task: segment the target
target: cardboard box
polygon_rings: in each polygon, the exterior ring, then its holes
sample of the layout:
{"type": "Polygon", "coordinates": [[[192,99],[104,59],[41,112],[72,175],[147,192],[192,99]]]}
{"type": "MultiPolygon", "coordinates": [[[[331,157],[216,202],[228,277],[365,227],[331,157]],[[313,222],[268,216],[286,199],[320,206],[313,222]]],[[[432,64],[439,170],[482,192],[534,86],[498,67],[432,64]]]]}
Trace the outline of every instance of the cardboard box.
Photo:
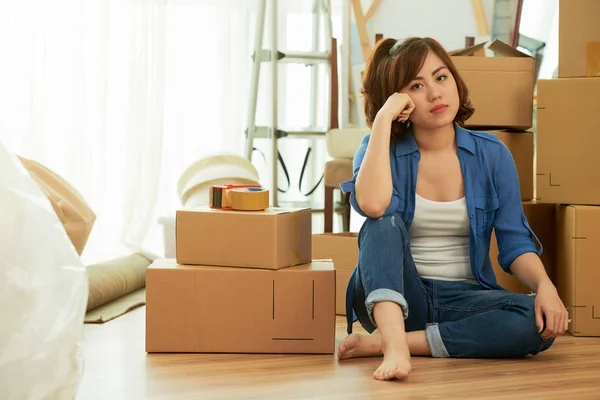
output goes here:
{"type": "Polygon", "coordinates": [[[332,262],[318,262],[277,270],[180,265],[173,259],[157,259],[146,271],[146,352],[252,353],[310,353],[333,354],[335,347],[335,270],[332,262]]]}
{"type": "Polygon", "coordinates": [[[526,201],[534,199],[534,141],[532,132],[488,131],[494,134],[507,146],[513,157],[518,172],[520,187],[521,199],[526,201]]]}
{"type": "Polygon", "coordinates": [[[310,209],[294,209],[272,208],[262,211],[240,211],[212,209],[207,206],[192,210],[178,210],[176,216],[176,259],[179,264],[202,265],[277,269],[311,262],[311,248],[312,218],[310,209]]]}
{"type": "Polygon", "coordinates": [[[469,128],[509,128],[521,130],[532,128],[533,116],[533,96],[535,80],[535,60],[531,57],[500,41],[496,40],[489,45],[488,49],[496,53],[500,57],[470,56],[482,49],[485,43],[450,53],[453,61],[469,90],[469,95],[475,109],[473,116],[464,125],[469,128]]]}
{"type": "Polygon", "coordinates": [[[587,42],[586,65],[586,73],[587,77],[600,77],[600,41],[594,42],[587,42]]]}
{"type": "Polygon", "coordinates": [[[588,65],[594,67],[594,61],[600,58],[599,48],[597,46],[600,42],[600,0],[559,0],[559,25],[558,76],[561,78],[595,76],[593,70],[588,71],[588,65]]]}
{"type": "Polygon", "coordinates": [[[600,292],[597,287],[600,282],[600,266],[598,262],[598,250],[600,246],[600,207],[592,206],[559,206],[557,222],[558,227],[557,254],[557,287],[562,300],[569,311],[569,315],[572,321],[569,325],[569,332],[575,336],[600,336],[600,292]]]}
{"type": "Polygon", "coordinates": [[[600,78],[560,78],[562,79],[538,80],[537,131],[537,201],[548,203],[600,205],[600,159],[598,153],[600,146],[600,100],[600,78]]]}
{"type": "MultiPolygon", "coordinates": [[[[533,202],[523,202],[523,206],[524,212],[532,229],[542,244],[543,248],[543,253],[541,257],[542,262],[550,279],[555,283],[556,247],[556,238],[555,234],[556,230],[556,205],[552,204],[541,204],[533,202]]],[[[495,234],[493,231],[490,246],[490,259],[499,285],[509,291],[517,293],[529,293],[532,291],[524,285],[513,275],[505,273],[500,266],[497,258],[499,253],[495,234]]]]}
{"type": "Polygon", "coordinates": [[[336,270],[336,314],[341,315],[346,315],[346,293],[349,280],[358,262],[358,233],[350,232],[338,233],[312,234],[312,251],[313,259],[332,259],[336,270]]]}

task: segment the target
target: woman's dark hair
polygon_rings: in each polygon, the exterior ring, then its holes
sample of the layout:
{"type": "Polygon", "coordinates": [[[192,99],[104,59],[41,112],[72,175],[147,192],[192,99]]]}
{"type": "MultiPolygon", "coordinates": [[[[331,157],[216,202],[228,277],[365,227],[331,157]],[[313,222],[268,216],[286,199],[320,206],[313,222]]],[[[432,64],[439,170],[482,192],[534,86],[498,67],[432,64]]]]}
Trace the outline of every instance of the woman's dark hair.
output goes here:
{"type": "MultiPolygon", "coordinates": [[[[435,40],[429,37],[421,38],[413,37],[402,41],[390,38],[381,40],[377,43],[372,52],[363,75],[363,87],[361,91],[364,99],[364,109],[367,126],[371,128],[377,113],[392,94],[403,89],[415,78],[422,67],[429,50],[439,57],[452,74],[457,84],[460,105],[454,121],[461,126],[475,111],[468,96],[468,88],[460,76],[451,58],[441,45],[435,40]]],[[[398,138],[402,136],[405,130],[405,126],[397,121],[393,121],[391,131],[392,138],[398,138]]]]}

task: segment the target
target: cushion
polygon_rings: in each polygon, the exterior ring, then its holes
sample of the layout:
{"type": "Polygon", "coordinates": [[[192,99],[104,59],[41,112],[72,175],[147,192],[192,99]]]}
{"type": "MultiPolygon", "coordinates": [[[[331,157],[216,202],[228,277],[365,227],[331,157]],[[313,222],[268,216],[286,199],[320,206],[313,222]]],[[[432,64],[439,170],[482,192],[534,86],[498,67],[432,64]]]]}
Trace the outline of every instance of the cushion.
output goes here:
{"type": "Polygon", "coordinates": [[[324,178],[324,182],[325,186],[339,188],[339,184],[343,182],[347,181],[351,179],[353,174],[353,164],[352,160],[346,159],[339,159],[333,160],[327,162],[325,166],[324,178]]]}
{"type": "Polygon", "coordinates": [[[358,128],[351,129],[331,129],[326,134],[326,141],[328,154],[335,159],[348,159],[352,160],[363,138],[369,131],[368,129],[358,128]]]}
{"type": "Polygon", "coordinates": [[[67,234],[79,255],[81,255],[90,234],[96,218],[95,214],[88,204],[78,192],[63,178],[38,162],[23,157],[19,157],[20,161],[48,198],[53,208],[64,227],[67,234]]]}

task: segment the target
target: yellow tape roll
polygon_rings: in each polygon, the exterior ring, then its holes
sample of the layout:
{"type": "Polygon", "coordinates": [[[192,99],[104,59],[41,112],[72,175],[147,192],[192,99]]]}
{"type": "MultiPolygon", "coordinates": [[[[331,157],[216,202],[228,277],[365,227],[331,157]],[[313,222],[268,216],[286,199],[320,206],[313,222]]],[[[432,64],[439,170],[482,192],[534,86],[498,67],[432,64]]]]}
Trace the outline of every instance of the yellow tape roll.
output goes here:
{"type": "Polygon", "coordinates": [[[238,188],[229,190],[229,197],[231,204],[231,209],[245,211],[254,211],[263,210],[269,207],[269,190],[262,188],[238,188]]]}

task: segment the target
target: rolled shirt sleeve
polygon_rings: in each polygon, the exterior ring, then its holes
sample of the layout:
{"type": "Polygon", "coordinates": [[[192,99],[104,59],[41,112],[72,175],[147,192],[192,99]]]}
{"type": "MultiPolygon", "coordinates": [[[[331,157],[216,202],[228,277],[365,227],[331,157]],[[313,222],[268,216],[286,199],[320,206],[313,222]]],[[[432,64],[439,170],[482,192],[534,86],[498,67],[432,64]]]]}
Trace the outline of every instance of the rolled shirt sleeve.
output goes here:
{"type": "MultiPolygon", "coordinates": [[[[350,204],[357,213],[364,217],[369,218],[360,208],[356,200],[355,189],[356,180],[367,149],[370,137],[370,134],[366,134],[363,138],[353,160],[353,175],[351,180],[341,183],[340,187],[343,193],[350,193],[350,204]]],[[[399,205],[400,199],[395,187],[395,173],[392,162],[390,157],[390,167],[392,172],[393,190],[390,203],[382,216],[386,216],[395,212],[399,205]]]]}
{"type": "Polygon", "coordinates": [[[511,273],[510,266],[514,260],[523,254],[530,252],[535,252],[538,256],[542,254],[543,248],[539,240],[531,228],[523,210],[518,175],[515,163],[511,154],[507,147],[501,141],[498,167],[495,172],[497,195],[498,193],[499,206],[493,223],[499,251],[498,262],[504,271],[511,273]],[[536,241],[539,247],[536,246],[536,241]]]}

